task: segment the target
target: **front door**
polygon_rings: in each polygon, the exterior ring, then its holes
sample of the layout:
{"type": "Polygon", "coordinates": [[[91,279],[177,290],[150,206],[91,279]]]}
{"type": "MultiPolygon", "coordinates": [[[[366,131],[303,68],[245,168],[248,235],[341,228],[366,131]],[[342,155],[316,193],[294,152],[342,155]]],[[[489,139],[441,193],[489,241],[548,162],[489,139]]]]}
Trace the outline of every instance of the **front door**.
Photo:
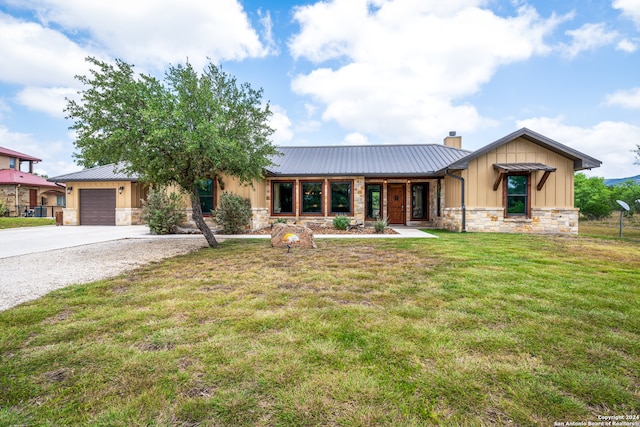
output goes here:
{"type": "Polygon", "coordinates": [[[29,207],[30,209],[34,209],[37,205],[37,196],[38,190],[34,189],[30,189],[30,198],[29,207]]]}
{"type": "Polygon", "coordinates": [[[405,201],[406,197],[405,192],[405,184],[389,184],[387,188],[387,198],[388,220],[388,224],[405,224],[405,201]]]}

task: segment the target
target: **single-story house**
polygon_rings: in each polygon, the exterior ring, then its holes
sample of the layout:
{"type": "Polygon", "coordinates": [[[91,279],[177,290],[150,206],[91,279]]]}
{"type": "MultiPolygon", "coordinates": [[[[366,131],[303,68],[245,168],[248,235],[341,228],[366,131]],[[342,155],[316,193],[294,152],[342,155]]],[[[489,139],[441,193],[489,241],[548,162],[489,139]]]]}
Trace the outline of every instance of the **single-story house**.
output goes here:
{"type": "Polygon", "coordinates": [[[61,211],[65,204],[64,186],[56,185],[33,173],[33,165],[42,160],[7,148],[0,147],[0,197],[6,208],[5,216],[25,216],[54,217],[56,212],[61,211]],[[24,163],[28,164],[28,172],[22,170],[24,163]]]}
{"type": "MultiPolygon", "coordinates": [[[[334,216],[343,215],[360,224],[386,218],[389,224],[441,228],[460,231],[521,232],[542,233],[578,233],[578,211],[574,206],[574,171],[600,167],[600,161],[528,129],[523,128],[473,152],[463,149],[461,137],[452,132],[439,144],[290,147],[278,147],[282,155],[273,159],[274,165],[266,170],[263,179],[252,187],[242,186],[231,177],[211,177],[201,192],[204,213],[214,209],[222,192],[236,193],[250,200],[253,212],[252,229],[262,228],[280,218],[302,223],[331,224],[334,216]]],[[[65,224],[87,224],[83,210],[95,211],[98,202],[95,190],[101,189],[110,191],[104,224],[133,224],[139,222],[140,199],[144,192],[136,177],[115,174],[112,165],[50,179],[67,184],[69,198],[65,212],[65,224]],[[82,193],[90,188],[93,193],[82,193]]]]}

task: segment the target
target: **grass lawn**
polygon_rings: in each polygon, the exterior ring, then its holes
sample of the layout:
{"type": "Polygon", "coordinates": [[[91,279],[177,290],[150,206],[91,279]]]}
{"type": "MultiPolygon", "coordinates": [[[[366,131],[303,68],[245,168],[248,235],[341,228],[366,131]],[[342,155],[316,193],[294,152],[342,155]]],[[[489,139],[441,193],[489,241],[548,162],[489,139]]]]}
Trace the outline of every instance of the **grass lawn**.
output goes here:
{"type": "Polygon", "coordinates": [[[20,217],[0,217],[0,229],[12,228],[23,227],[30,227],[48,225],[55,225],[55,219],[51,218],[20,217]]]}
{"type": "Polygon", "coordinates": [[[265,240],[226,241],[219,250],[206,249],[140,269],[125,277],[69,287],[0,314],[0,425],[195,426],[551,425],[555,422],[598,421],[598,416],[640,415],[640,246],[634,242],[585,237],[564,237],[436,232],[440,239],[317,240],[318,250],[273,250],[265,240]]]}

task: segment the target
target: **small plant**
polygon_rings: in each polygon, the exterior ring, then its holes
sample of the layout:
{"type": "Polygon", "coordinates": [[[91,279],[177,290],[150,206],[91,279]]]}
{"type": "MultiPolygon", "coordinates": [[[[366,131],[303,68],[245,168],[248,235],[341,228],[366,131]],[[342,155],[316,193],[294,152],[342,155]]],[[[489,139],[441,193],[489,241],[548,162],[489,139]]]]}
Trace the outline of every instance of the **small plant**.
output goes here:
{"type": "Polygon", "coordinates": [[[378,218],[374,223],[374,228],[377,234],[378,233],[383,233],[385,228],[387,227],[387,219],[382,219],[378,218]]]}
{"type": "Polygon", "coordinates": [[[286,224],[287,222],[288,221],[284,218],[276,218],[278,219],[274,220],[273,224],[281,224],[279,223],[286,224]]]}
{"type": "Polygon", "coordinates": [[[347,230],[347,228],[350,222],[349,218],[345,216],[336,216],[333,220],[333,224],[334,228],[342,230],[347,230]]]}
{"type": "Polygon", "coordinates": [[[0,217],[5,216],[5,215],[7,211],[6,206],[4,200],[0,200],[0,217]]]}
{"type": "Polygon", "coordinates": [[[168,194],[166,187],[158,187],[150,189],[147,200],[142,201],[143,206],[142,211],[142,218],[147,224],[152,234],[162,235],[175,233],[177,226],[185,221],[185,213],[182,207],[181,199],[181,195],[177,193],[173,193],[168,194]]]}
{"type": "Polygon", "coordinates": [[[223,228],[223,234],[238,234],[244,230],[249,224],[249,222],[252,217],[251,205],[249,200],[237,195],[224,192],[220,199],[219,207],[214,212],[216,223],[223,228]]]}

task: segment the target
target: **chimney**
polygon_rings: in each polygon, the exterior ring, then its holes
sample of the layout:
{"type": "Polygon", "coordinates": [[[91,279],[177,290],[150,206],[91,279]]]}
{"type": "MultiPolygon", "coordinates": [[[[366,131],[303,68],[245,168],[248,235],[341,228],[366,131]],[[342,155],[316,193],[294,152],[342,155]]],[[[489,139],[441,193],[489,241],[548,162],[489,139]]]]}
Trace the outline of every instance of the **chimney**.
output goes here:
{"type": "Polygon", "coordinates": [[[462,137],[460,136],[456,136],[456,132],[454,131],[450,131],[448,136],[444,138],[444,145],[450,147],[460,149],[462,148],[462,137]]]}

